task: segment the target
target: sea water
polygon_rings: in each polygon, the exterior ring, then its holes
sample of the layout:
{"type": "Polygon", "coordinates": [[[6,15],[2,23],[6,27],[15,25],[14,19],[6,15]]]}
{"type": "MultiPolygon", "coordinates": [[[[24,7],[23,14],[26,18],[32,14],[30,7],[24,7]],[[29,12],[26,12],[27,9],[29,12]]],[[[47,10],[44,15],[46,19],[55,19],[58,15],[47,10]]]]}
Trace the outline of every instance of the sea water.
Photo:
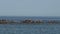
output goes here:
{"type": "Polygon", "coordinates": [[[31,24],[27,25],[29,24],[25,25],[17,25],[5,24],[0,24],[0,34],[60,34],[60,25],[42,25],[44,24],[40,25],[33,25],[31,24]]]}
{"type": "MultiPolygon", "coordinates": [[[[36,25],[32,24],[0,24],[0,34],[60,34],[60,24],[48,24],[50,25],[46,24],[34,24],[36,25]]],[[[11,20],[15,20],[19,21],[24,19],[28,17],[22,17],[24,18],[20,17],[0,17],[0,19],[6,19],[11,20]]],[[[40,18],[34,17],[29,17],[28,20],[29,18],[36,19],[40,19],[38,18],[42,19],[39,17],[40,18]]],[[[48,19],[48,18],[41,18],[44,19],[48,19]]],[[[58,18],[56,18],[56,19],[60,19],[58,18]]],[[[49,18],[49,20],[50,19],[52,18],[49,18]]],[[[54,19],[55,19],[55,18],[54,18],[54,19]]]]}

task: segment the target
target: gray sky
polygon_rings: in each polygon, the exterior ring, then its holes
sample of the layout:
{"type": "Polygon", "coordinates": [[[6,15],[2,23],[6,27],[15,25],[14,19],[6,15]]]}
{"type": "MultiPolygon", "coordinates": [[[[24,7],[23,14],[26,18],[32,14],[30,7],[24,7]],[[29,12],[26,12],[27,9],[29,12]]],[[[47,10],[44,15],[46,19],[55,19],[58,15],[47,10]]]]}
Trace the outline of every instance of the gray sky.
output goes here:
{"type": "Polygon", "coordinates": [[[60,16],[60,0],[0,0],[0,16],[60,16]]]}

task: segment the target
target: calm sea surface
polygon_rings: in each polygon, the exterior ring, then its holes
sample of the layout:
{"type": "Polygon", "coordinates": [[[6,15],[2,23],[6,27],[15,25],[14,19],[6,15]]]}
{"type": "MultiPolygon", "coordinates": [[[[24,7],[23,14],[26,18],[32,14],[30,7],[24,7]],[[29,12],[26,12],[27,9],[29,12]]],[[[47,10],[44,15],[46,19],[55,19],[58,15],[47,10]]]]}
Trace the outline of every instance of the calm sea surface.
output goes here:
{"type": "Polygon", "coordinates": [[[0,34],[60,34],[60,25],[33,25],[31,24],[27,25],[29,24],[25,25],[18,25],[14,24],[16,25],[6,24],[0,24],[0,34]]]}
{"type": "MultiPolygon", "coordinates": [[[[49,24],[51,25],[43,24],[36,25],[30,24],[23,24],[25,25],[21,24],[0,24],[0,34],[60,34],[60,24],[49,24]]],[[[16,21],[22,20],[28,17],[0,17],[0,19],[4,19],[13,20],[18,20],[16,21]]],[[[40,17],[41,18],[37,17],[29,17],[28,20],[29,18],[36,19],[52,19],[52,18],[46,18],[42,17],[44,18],[40,17]]],[[[57,18],[55,19],[60,19],[60,18],[57,18]]],[[[53,20],[54,19],[56,18],[53,18],[53,20]]]]}

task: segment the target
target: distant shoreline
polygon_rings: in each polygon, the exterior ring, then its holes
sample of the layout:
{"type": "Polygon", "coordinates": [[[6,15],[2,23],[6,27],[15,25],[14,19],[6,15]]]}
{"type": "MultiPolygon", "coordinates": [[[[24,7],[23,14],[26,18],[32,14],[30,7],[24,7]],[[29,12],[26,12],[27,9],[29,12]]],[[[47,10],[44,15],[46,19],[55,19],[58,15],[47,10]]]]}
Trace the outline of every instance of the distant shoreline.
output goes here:
{"type": "Polygon", "coordinates": [[[46,24],[44,23],[49,24],[60,24],[60,17],[55,16],[57,17],[49,17],[45,16],[47,17],[37,16],[29,16],[31,17],[27,16],[0,16],[0,24],[46,24]]]}
{"type": "Polygon", "coordinates": [[[23,19],[22,21],[22,19],[18,21],[14,20],[2,19],[0,19],[0,24],[46,24],[44,23],[51,24],[60,24],[60,20],[46,20],[48,21],[39,19],[34,20],[29,18],[30,19],[23,19]]]}

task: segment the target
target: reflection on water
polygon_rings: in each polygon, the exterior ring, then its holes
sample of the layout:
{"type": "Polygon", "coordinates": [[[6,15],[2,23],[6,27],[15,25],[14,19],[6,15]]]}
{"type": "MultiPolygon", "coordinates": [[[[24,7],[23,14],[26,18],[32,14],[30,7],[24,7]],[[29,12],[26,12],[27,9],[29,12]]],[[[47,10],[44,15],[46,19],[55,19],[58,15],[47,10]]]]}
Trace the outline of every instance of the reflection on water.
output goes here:
{"type": "Polygon", "coordinates": [[[27,25],[29,24],[25,25],[18,25],[14,24],[16,25],[4,24],[0,24],[0,33],[3,34],[60,34],[60,25],[35,25],[31,24],[27,25]]]}

